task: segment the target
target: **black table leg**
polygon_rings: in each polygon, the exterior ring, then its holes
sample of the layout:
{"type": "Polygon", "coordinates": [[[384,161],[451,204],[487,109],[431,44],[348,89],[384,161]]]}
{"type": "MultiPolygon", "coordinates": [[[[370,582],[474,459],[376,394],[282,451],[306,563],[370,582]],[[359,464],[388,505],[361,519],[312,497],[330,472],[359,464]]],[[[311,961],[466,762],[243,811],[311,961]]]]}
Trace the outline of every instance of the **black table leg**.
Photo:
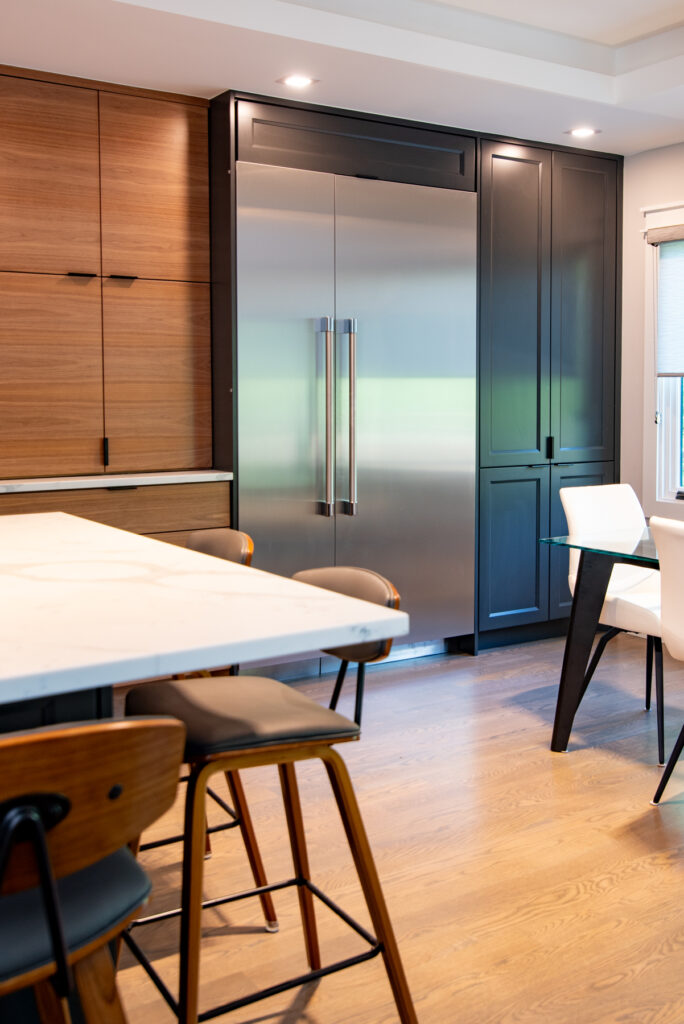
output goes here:
{"type": "Polygon", "coordinates": [[[615,560],[610,556],[596,552],[582,551],[580,556],[570,620],[564,655],[551,744],[551,751],[566,751],[574,718],[585,689],[584,682],[602,607],[615,560]]]}

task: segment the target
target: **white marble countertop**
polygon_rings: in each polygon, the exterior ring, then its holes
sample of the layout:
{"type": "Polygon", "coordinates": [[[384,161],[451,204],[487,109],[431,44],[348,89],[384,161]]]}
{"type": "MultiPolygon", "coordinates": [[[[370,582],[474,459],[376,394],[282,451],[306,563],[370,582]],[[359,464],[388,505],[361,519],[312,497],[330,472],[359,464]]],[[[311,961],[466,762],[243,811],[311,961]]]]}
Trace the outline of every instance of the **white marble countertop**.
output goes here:
{"type": "Polygon", "coordinates": [[[119,487],[129,487],[229,481],[233,480],[233,473],[228,471],[214,470],[188,470],[151,473],[103,474],[75,477],[35,478],[0,480],[0,493],[14,493],[99,488],[115,489],[119,487]]]}
{"type": "Polygon", "coordinates": [[[407,634],[408,615],[398,612],[60,512],[0,516],[0,703],[80,690],[179,672],[291,655],[344,644],[407,634]]]}

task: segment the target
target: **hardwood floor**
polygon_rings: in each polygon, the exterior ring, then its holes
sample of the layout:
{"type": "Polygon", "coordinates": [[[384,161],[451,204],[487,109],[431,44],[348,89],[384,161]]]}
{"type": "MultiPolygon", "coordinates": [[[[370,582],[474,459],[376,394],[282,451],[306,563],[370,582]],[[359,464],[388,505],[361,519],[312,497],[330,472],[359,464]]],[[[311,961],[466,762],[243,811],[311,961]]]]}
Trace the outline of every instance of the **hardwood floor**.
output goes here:
{"type": "MultiPolygon", "coordinates": [[[[368,676],[362,740],[340,748],[354,780],[421,1024],[681,1024],[684,1019],[684,762],[675,772],[659,809],[649,805],[658,780],[655,710],[643,713],[644,642],[621,636],[610,643],[578,715],[568,754],[551,754],[549,746],[563,643],[553,640],[465,656],[432,658],[378,668],[368,676]]],[[[294,894],[275,895],[280,934],[264,933],[257,900],[207,911],[203,963],[203,1007],[306,970],[294,894]]],[[[389,1024],[397,1019],[381,963],[375,960],[219,1019],[239,1024],[389,1024]]],[[[299,772],[314,880],[365,922],[351,863],[322,769],[306,764],[299,772]]],[[[275,770],[244,772],[245,786],[270,880],[291,876],[275,770]]],[[[231,830],[214,840],[214,854],[206,864],[206,893],[213,896],[250,885],[240,836],[231,830]]],[[[131,1023],[164,1024],[175,1019],[141,971],[125,954],[118,978],[131,1023]]],[[[166,847],[144,855],[155,885],[154,908],[167,909],[177,897],[180,847],[166,847]]],[[[666,740],[669,751],[684,718],[684,666],[665,658],[666,740]]],[[[175,929],[166,924],[146,928],[145,947],[164,976],[173,981],[175,929]]],[[[324,958],[360,950],[359,941],[324,910],[319,916],[324,958]]],[[[331,679],[301,684],[311,696],[326,701],[333,684],[331,679]]],[[[153,830],[160,835],[174,825],[168,817],[153,830]]]]}

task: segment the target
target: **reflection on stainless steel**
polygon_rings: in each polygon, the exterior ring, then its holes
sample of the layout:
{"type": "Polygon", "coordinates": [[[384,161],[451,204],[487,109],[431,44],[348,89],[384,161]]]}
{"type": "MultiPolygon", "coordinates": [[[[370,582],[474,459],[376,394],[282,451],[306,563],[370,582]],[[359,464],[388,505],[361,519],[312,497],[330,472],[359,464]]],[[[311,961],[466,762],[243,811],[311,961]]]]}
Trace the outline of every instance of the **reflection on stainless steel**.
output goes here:
{"type": "Polygon", "coordinates": [[[410,642],[465,634],[473,631],[474,581],[476,258],[476,197],[469,193],[242,163],[238,165],[238,352],[237,356],[238,450],[237,478],[239,526],[255,537],[255,565],[286,574],[318,564],[356,564],[374,569],[393,580],[411,617],[410,642]],[[319,330],[321,311],[335,311],[334,383],[325,351],[334,339],[319,330]],[[314,515],[322,494],[335,514],[330,518],[314,515]]]}

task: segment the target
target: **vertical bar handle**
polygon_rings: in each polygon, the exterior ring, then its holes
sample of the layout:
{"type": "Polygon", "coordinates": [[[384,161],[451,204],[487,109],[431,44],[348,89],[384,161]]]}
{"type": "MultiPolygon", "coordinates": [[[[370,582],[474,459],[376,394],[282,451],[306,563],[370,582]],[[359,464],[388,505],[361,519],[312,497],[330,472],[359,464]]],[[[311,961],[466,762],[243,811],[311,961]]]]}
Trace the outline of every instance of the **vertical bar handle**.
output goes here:
{"type": "Polygon", "coordinates": [[[357,479],[356,421],[357,413],[357,338],[358,322],[356,318],[344,320],[344,332],[348,335],[349,343],[349,473],[348,500],[341,503],[343,513],[350,516],[357,516],[358,508],[357,479]]]}
{"type": "Polygon", "coordinates": [[[317,510],[318,514],[328,517],[334,516],[334,442],[333,404],[334,386],[334,322],[332,317],[326,316],[319,319],[319,332],[324,334],[325,338],[325,500],[317,502],[317,510]]]}

